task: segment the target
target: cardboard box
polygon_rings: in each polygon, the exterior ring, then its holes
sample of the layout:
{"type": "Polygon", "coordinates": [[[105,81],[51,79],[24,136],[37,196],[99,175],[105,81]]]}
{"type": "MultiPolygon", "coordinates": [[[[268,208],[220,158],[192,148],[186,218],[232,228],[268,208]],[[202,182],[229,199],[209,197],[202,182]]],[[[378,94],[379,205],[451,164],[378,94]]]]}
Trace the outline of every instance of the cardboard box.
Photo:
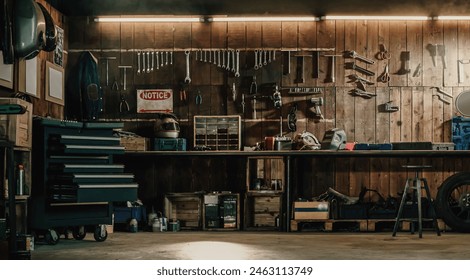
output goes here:
{"type": "Polygon", "coordinates": [[[329,219],[329,202],[294,202],[294,220],[325,220],[329,219]]]}

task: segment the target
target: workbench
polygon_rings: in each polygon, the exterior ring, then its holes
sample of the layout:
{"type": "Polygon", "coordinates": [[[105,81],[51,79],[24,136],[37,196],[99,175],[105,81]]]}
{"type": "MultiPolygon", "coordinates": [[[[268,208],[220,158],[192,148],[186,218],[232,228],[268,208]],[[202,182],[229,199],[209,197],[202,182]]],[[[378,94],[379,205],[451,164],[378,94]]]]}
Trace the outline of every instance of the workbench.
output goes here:
{"type": "MultiPolygon", "coordinates": [[[[167,176],[173,176],[164,182],[175,182],[177,188],[186,181],[181,178],[186,175],[196,177],[200,174],[200,161],[214,161],[217,168],[220,159],[225,159],[226,168],[241,168],[237,170],[232,170],[228,174],[227,184],[231,185],[229,181],[235,181],[243,183],[243,179],[236,179],[244,176],[246,167],[242,164],[249,157],[283,157],[285,165],[285,196],[283,209],[285,209],[283,226],[284,231],[290,231],[290,223],[293,185],[294,175],[299,176],[299,172],[306,173],[312,172],[315,170],[300,170],[298,163],[307,160],[317,160],[321,162],[327,160],[340,162],[344,160],[354,162],[353,164],[362,163],[353,168],[349,168],[347,172],[363,172],[369,168],[362,166],[364,160],[377,162],[381,165],[384,159],[392,159],[397,166],[385,164],[382,170],[373,168],[372,172],[382,172],[387,168],[393,169],[393,172],[404,172],[396,175],[403,178],[407,176],[405,170],[400,170],[402,163],[418,161],[434,161],[439,162],[435,168],[428,172],[442,171],[440,178],[430,181],[438,184],[453,173],[470,170],[462,160],[470,157],[470,151],[454,150],[375,150],[353,151],[344,150],[338,151],[327,150],[293,151],[155,151],[127,152],[123,155],[116,156],[116,161],[121,161],[135,173],[140,186],[155,185],[155,182],[143,182],[139,181],[153,178],[158,181],[167,176]],[[161,165],[165,166],[156,174],[152,175],[151,168],[156,168],[161,165]],[[172,163],[177,170],[173,171],[172,163]],[[193,173],[191,167],[196,168],[193,173]],[[171,175],[175,171],[176,177],[171,175]],[[190,162],[194,162],[192,167],[190,162]]],[[[328,164],[321,167],[328,173],[344,172],[340,167],[330,170],[328,164]]],[[[311,174],[303,174],[300,176],[316,176],[311,174]]],[[[397,183],[398,189],[402,188],[401,183],[397,183]]],[[[395,178],[385,178],[390,181],[395,178]]],[[[365,176],[370,176],[368,172],[365,176]]],[[[218,173],[213,171],[210,173],[218,173]]]]}

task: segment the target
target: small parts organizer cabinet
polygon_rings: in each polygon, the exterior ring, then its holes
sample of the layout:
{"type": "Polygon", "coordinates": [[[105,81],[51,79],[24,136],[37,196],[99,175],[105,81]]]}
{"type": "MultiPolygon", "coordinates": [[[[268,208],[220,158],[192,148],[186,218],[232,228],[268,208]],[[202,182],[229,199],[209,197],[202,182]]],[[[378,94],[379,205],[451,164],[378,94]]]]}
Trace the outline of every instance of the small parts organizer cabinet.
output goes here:
{"type": "Polygon", "coordinates": [[[247,162],[247,172],[246,176],[247,180],[247,190],[245,198],[245,206],[244,225],[245,229],[272,229],[279,228],[281,219],[280,214],[284,190],[285,174],[285,166],[283,157],[248,157],[247,162]]]}
{"type": "Polygon", "coordinates": [[[194,147],[203,147],[208,150],[241,150],[241,118],[237,115],[229,115],[227,116],[194,116],[194,147]]]}
{"type": "Polygon", "coordinates": [[[34,119],[33,125],[35,140],[33,144],[33,173],[35,180],[31,198],[32,205],[30,218],[30,224],[33,230],[44,232],[46,243],[55,244],[58,240],[57,230],[71,228],[75,239],[84,239],[86,232],[86,227],[90,226],[94,227],[94,236],[96,241],[104,241],[107,236],[105,224],[112,224],[112,202],[133,201],[137,199],[137,192],[138,186],[134,181],[134,175],[125,173],[123,165],[113,163],[113,154],[124,154],[124,148],[120,144],[120,138],[114,135],[114,128],[122,128],[122,123],[74,122],[43,118],[34,119]]]}

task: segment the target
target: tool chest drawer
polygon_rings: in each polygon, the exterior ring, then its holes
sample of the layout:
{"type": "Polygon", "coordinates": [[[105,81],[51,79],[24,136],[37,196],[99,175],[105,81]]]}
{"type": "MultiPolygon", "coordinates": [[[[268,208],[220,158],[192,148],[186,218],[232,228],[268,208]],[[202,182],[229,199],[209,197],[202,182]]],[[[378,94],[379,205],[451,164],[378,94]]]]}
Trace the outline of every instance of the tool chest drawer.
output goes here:
{"type": "Polygon", "coordinates": [[[130,198],[136,197],[138,185],[134,183],[118,184],[100,183],[102,184],[85,184],[63,185],[54,185],[50,187],[51,195],[51,202],[91,202],[114,201],[126,201],[130,198]]]}

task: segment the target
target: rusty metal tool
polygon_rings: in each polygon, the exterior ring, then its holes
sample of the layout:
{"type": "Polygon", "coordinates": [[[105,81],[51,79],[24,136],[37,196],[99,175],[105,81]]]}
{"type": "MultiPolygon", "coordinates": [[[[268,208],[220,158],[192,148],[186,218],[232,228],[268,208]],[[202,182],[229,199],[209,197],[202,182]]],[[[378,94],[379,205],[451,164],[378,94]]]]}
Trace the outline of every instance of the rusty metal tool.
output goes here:
{"type": "Polygon", "coordinates": [[[326,78],[325,81],[327,83],[334,83],[335,81],[335,73],[336,57],[341,56],[343,55],[338,55],[332,54],[334,55],[323,55],[324,57],[328,57],[329,59],[328,73],[326,78]]]}
{"type": "Polygon", "coordinates": [[[133,66],[128,66],[124,65],[126,66],[118,66],[118,68],[123,69],[123,90],[126,91],[127,89],[127,69],[131,69],[132,67],[133,66]]]}
{"type": "Polygon", "coordinates": [[[350,81],[348,81],[348,83],[360,81],[366,84],[371,85],[375,84],[375,83],[371,81],[361,77],[356,74],[350,74],[352,75],[348,75],[348,79],[349,77],[350,81]]]}
{"type": "Polygon", "coordinates": [[[434,96],[434,95],[438,97],[438,99],[447,104],[451,104],[451,102],[447,99],[453,99],[453,96],[448,93],[441,88],[439,87],[431,87],[431,89],[436,89],[437,91],[437,93],[432,95],[434,96]]]}
{"type": "Polygon", "coordinates": [[[222,51],[218,50],[217,51],[217,66],[220,67],[221,67],[221,57],[220,54],[221,56],[220,52],[222,51]]]}
{"type": "Polygon", "coordinates": [[[106,86],[109,86],[109,60],[114,60],[117,58],[115,57],[102,57],[98,59],[103,60],[104,60],[106,64],[106,86]]]}
{"type": "Polygon", "coordinates": [[[352,90],[351,89],[350,93],[356,96],[358,96],[369,99],[377,95],[374,93],[368,92],[357,88],[352,90]]]}
{"type": "Polygon", "coordinates": [[[140,58],[141,54],[140,52],[137,52],[137,75],[140,75],[141,71],[141,62],[140,58]]]}
{"type": "Polygon", "coordinates": [[[394,105],[393,106],[392,101],[389,101],[384,104],[384,111],[387,112],[395,112],[399,111],[399,107],[398,105],[394,105]]]}
{"type": "Polygon", "coordinates": [[[446,59],[446,50],[445,45],[439,45],[438,44],[437,49],[439,56],[441,56],[441,60],[443,65],[443,67],[445,70],[447,66],[446,59]]]}
{"type": "Polygon", "coordinates": [[[240,52],[237,48],[236,53],[236,70],[234,75],[236,76],[234,77],[238,77],[236,78],[240,77],[239,64],[239,56],[240,52]]]}
{"type": "Polygon", "coordinates": [[[323,99],[323,97],[313,97],[315,98],[311,98],[310,101],[313,104],[314,108],[314,112],[315,116],[320,118],[323,119],[324,119],[323,115],[321,111],[320,106],[322,106],[324,102],[323,99]]]}
{"type": "Polygon", "coordinates": [[[320,52],[318,51],[314,51],[312,57],[312,78],[317,79],[319,78],[319,68],[320,52]]]}
{"type": "Polygon", "coordinates": [[[262,68],[263,66],[263,50],[259,50],[258,54],[259,54],[258,62],[259,64],[258,63],[259,68],[262,68]]]}
{"type": "Polygon", "coordinates": [[[150,73],[150,52],[147,52],[146,54],[147,60],[147,64],[146,73],[150,73]]]}
{"type": "Polygon", "coordinates": [[[188,51],[185,51],[186,59],[186,76],[184,82],[188,84],[191,83],[190,72],[190,51],[186,50],[188,51]]]}
{"type": "Polygon", "coordinates": [[[379,80],[383,83],[388,83],[390,80],[389,67],[388,63],[387,65],[385,65],[383,74],[379,77],[379,80]]]}
{"type": "Polygon", "coordinates": [[[155,52],[153,51],[152,50],[151,55],[152,62],[150,70],[152,72],[154,71],[155,59],[155,52]]]}
{"type": "Polygon", "coordinates": [[[381,50],[379,52],[376,57],[380,60],[389,60],[391,58],[391,54],[388,51],[385,45],[383,44],[380,45],[381,50]]]}
{"type": "Polygon", "coordinates": [[[463,83],[464,80],[463,76],[464,72],[463,67],[464,64],[470,64],[470,59],[466,59],[464,60],[458,60],[458,83],[463,83]]]}
{"type": "Polygon", "coordinates": [[[435,68],[436,66],[436,61],[438,45],[436,44],[429,44],[428,43],[427,48],[430,53],[432,59],[433,65],[435,68]]]}
{"type": "Polygon", "coordinates": [[[142,74],[146,73],[146,58],[145,56],[146,52],[142,52],[142,68],[141,72],[142,74]]]}
{"type": "Polygon", "coordinates": [[[289,51],[287,51],[283,56],[284,59],[282,60],[284,61],[283,66],[283,75],[289,75],[291,71],[290,64],[291,60],[290,62],[291,52],[289,51]]]}
{"type": "Polygon", "coordinates": [[[302,56],[297,56],[297,62],[296,75],[296,79],[293,81],[296,83],[304,83],[304,76],[303,78],[304,72],[304,57],[302,56]]]}
{"type": "Polygon", "coordinates": [[[371,71],[356,65],[354,62],[349,62],[344,64],[346,69],[351,69],[359,72],[368,76],[374,76],[375,74],[375,73],[371,71]]]}
{"type": "Polygon", "coordinates": [[[160,57],[159,52],[158,50],[156,53],[155,59],[156,57],[156,69],[159,69],[160,65],[159,60],[159,55],[160,57]]]}
{"type": "Polygon", "coordinates": [[[351,58],[364,62],[368,64],[375,64],[375,61],[364,56],[360,55],[355,51],[344,51],[343,53],[343,57],[346,58],[351,58]]]}
{"type": "Polygon", "coordinates": [[[408,51],[404,51],[400,53],[401,66],[399,70],[398,70],[396,74],[401,75],[405,75],[411,72],[409,65],[410,57],[410,52],[408,51]]]}
{"type": "Polygon", "coordinates": [[[416,69],[413,74],[413,77],[419,77],[421,75],[422,69],[421,63],[419,63],[416,69]]]}

